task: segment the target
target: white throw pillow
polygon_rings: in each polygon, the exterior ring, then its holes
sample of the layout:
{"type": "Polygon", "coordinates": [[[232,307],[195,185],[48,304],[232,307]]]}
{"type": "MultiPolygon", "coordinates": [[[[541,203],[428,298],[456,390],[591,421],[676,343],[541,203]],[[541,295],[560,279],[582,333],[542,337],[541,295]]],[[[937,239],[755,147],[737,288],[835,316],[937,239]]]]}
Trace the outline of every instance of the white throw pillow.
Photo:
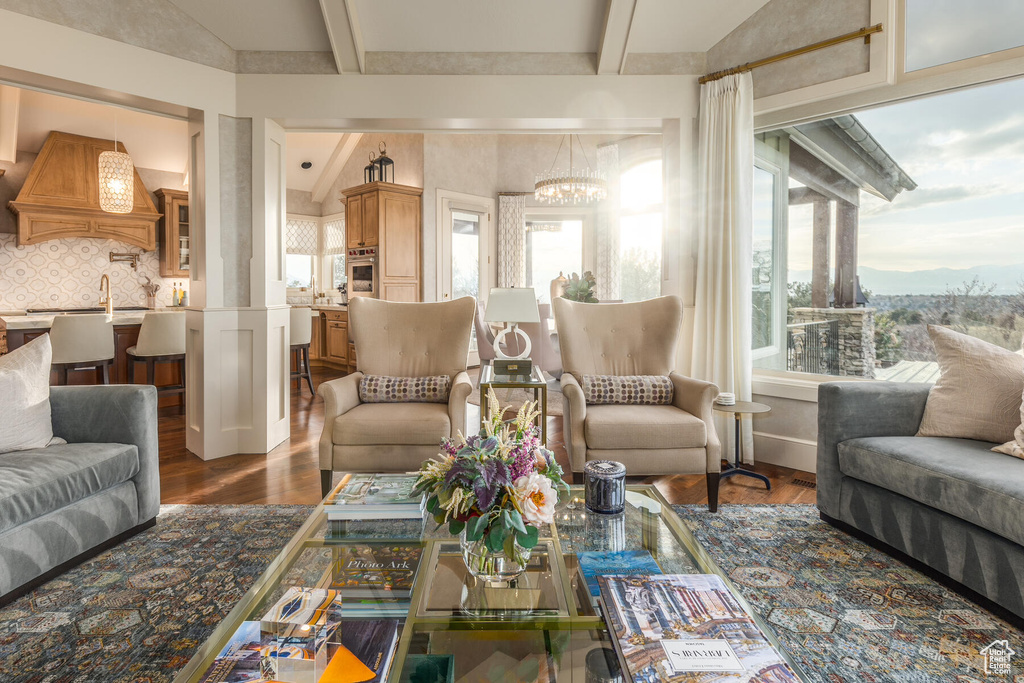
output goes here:
{"type": "Polygon", "coordinates": [[[1024,391],[1024,357],[1015,353],[976,338],[940,326],[928,325],[928,331],[935,347],[941,374],[937,383],[930,391],[918,436],[949,437],[1004,443],[1014,439],[1014,431],[1021,422],[1021,402],[1024,391]]]}
{"type": "Polygon", "coordinates": [[[53,438],[49,393],[49,381],[51,361],[51,348],[49,335],[44,335],[5,355],[0,356],[0,395],[3,399],[3,408],[0,412],[0,453],[47,447],[53,438]]]}

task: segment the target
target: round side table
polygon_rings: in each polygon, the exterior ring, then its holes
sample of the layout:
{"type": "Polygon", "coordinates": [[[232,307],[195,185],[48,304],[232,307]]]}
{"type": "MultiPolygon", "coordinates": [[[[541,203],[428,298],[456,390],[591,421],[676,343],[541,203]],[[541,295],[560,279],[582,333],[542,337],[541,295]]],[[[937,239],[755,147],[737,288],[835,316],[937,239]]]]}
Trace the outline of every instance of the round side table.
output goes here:
{"type": "Polygon", "coordinates": [[[744,415],[751,415],[767,413],[771,411],[771,407],[762,403],[743,401],[739,401],[732,405],[727,406],[714,403],[713,410],[721,413],[732,414],[735,422],[735,458],[733,463],[729,464],[721,471],[720,480],[735,475],[747,476],[761,481],[765,483],[767,490],[771,489],[770,480],[766,476],[759,473],[747,470],[741,468],[742,443],[741,432],[741,420],[744,415]]]}

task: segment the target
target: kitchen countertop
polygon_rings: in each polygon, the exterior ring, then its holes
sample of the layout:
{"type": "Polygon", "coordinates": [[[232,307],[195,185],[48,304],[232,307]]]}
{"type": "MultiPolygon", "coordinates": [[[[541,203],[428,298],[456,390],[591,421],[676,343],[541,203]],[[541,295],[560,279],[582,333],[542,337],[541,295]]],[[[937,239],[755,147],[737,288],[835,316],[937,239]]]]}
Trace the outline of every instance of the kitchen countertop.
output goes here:
{"type": "MultiPolygon", "coordinates": [[[[0,317],[4,327],[9,330],[30,329],[49,329],[52,325],[55,315],[47,315],[33,314],[27,315],[22,314],[18,315],[4,315],[0,317]]],[[[113,325],[136,325],[141,324],[144,317],[148,311],[114,311],[112,318],[113,325]]]]}

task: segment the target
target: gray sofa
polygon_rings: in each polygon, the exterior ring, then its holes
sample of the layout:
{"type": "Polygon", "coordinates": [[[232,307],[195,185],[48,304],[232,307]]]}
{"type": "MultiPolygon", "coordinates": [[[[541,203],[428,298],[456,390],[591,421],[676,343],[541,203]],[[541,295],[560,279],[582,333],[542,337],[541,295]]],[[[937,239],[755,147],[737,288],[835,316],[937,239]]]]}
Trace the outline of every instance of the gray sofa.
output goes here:
{"type": "Polygon", "coordinates": [[[1012,615],[1024,619],[1024,460],[992,452],[992,443],[964,439],[916,437],[931,385],[864,382],[837,382],[820,385],[818,410],[817,501],[822,519],[881,542],[988,600],[1012,615]]]}
{"type": "Polygon", "coordinates": [[[157,392],[153,386],[110,386],[52,387],[50,400],[54,435],[65,439],[68,444],[0,454],[0,604],[4,604],[94,554],[155,523],[160,501],[157,423],[157,392]]]}

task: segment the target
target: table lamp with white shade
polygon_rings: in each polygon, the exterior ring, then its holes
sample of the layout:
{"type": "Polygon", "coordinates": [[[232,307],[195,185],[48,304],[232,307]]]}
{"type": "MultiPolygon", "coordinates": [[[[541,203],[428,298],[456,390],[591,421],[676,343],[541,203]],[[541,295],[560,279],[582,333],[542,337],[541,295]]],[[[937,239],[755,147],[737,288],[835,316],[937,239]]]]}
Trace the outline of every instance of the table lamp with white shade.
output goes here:
{"type": "MultiPolygon", "coordinates": [[[[504,323],[506,327],[495,337],[493,347],[497,358],[505,361],[514,360],[521,361],[529,357],[531,350],[531,342],[528,335],[517,327],[521,323],[540,323],[540,318],[536,295],[532,287],[525,288],[491,288],[484,316],[484,322],[504,323]],[[524,350],[516,356],[508,356],[501,348],[501,343],[509,333],[520,336],[524,341],[524,350]]],[[[524,366],[521,362],[515,374],[524,374],[524,366]]],[[[496,362],[495,371],[500,370],[496,362]]]]}

